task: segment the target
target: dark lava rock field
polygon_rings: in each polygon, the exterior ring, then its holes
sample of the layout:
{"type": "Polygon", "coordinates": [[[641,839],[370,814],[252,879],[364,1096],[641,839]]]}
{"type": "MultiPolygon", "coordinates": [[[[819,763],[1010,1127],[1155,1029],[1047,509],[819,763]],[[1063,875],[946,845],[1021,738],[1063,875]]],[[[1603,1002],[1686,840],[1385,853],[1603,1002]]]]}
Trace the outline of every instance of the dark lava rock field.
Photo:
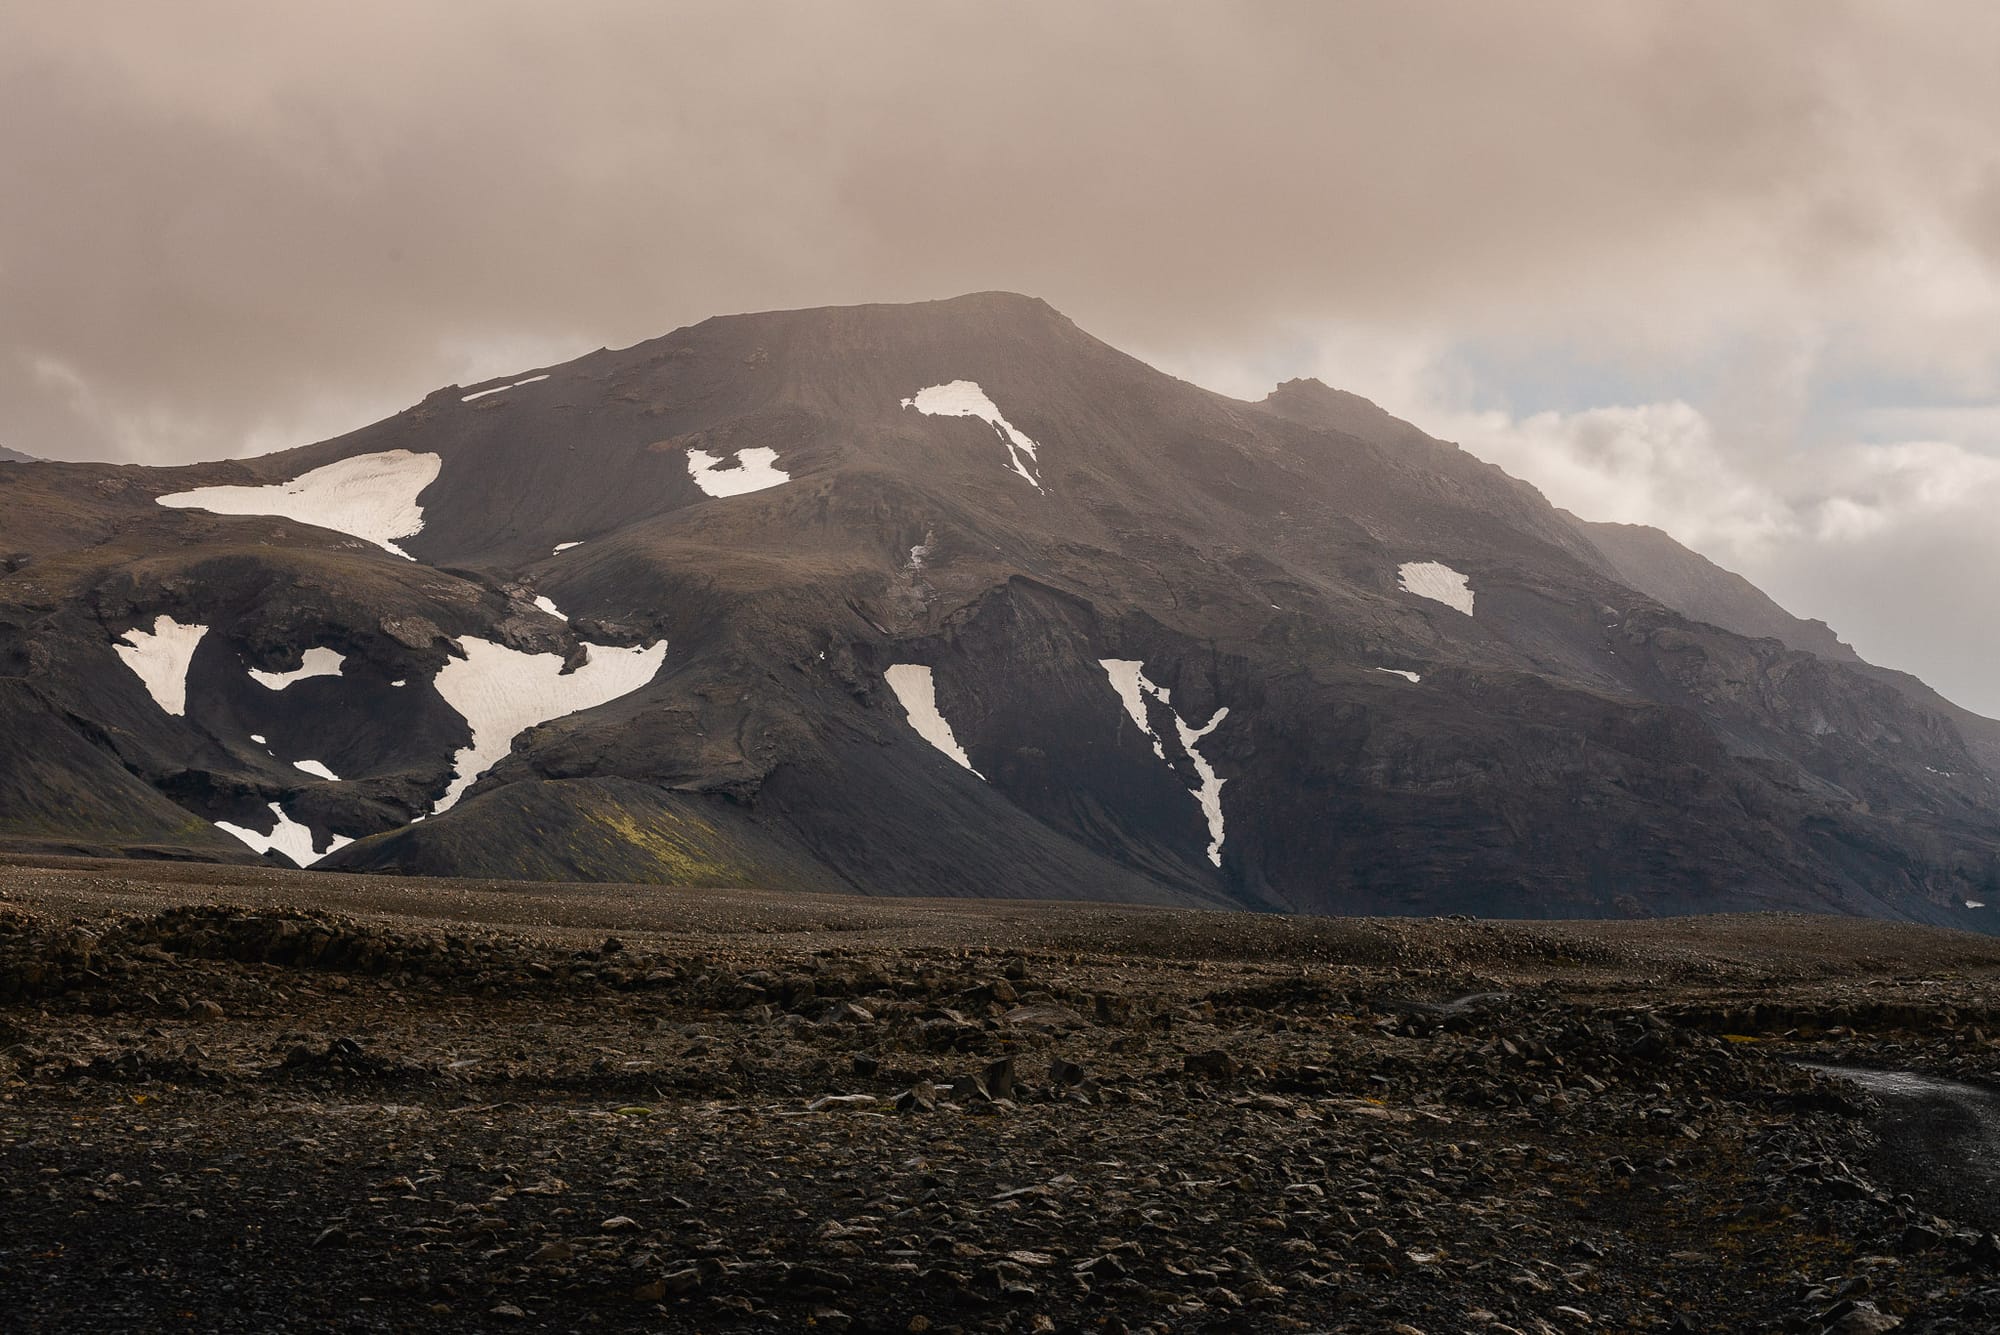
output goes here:
{"type": "Polygon", "coordinates": [[[608,886],[519,886],[83,861],[0,865],[0,1319],[7,1330],[1351,1331],[1356,1332],[1983,1332],[2000,1328],[2000,1246],[1983,1192],[1984,1088],[2000,1064],[1999,943],[1936,929],[1799,916],[1570,924],[1293,918],[1024,902],[877,901],[608,886]],[[1970,1092],[1916,1124],[1905,1104],[1802,1062],[1931,1073],[1970,1092]]]}

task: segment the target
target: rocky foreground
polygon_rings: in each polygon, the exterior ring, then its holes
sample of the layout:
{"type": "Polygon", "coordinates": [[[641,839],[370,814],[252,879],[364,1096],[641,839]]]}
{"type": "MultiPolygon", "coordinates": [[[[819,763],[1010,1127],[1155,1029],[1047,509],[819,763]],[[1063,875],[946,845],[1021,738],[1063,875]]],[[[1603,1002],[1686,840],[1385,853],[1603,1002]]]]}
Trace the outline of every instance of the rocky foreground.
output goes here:
{"type": "Polygon", "coordinates": [[[1798,917],[1567,924],[1279,919],[1086,906],[781,898],[750,893],[396,881],[233,869],[0,864],[0,1324],[11,1330],[1368,1331],[1425,1332],[1719,1331],[1982,1332],[2000,1328],[2000,1208],[1984,1084],[2000,1064],[2000,943],[1928,929],[1798,917]],[[1965,1083],[1953,1098],[1899,1098],[1801,1062],[1932,1073],[1965,1083]]]}

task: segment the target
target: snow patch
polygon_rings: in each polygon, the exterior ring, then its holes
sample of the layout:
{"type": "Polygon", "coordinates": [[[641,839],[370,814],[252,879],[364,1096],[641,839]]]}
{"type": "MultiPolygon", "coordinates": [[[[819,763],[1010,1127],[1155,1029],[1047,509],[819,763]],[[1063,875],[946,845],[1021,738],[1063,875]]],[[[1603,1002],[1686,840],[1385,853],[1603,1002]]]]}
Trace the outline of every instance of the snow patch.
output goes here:
{"type": "Polygon", "coordinates": [[[1225,836],[1225,824],[1220,802],[1221,789],[1224,782],[1198,748],[1198,742],[1210,734],[1228,716],[1228,707],[1219,707],[1203,728],[1193,729],[1176,714],[1176,724],[1181,742],[1196,770],[1199,782],[1194,794],[1204,814],[1211,837],[1207,855],[1212,864],[1221,866],[1221,852],[1225,836]]]}
{"type": "Polygon", "coordinates": [[[259,684],[272,691],[281,691],[298,681],[315,677],[339,675],[343,668],[344,656],[336,651],[321,647],[304,650],[301,667],[287,672],[272,673],[250,668],[248,675],[259,684]]]}
{"type": "Polygon", "coordinates": [[[914,408],[927,415],[978,417],[992,426],[1007,446],[1012,468],[1039,491],[1043,490],[1038,477],[1039,465],[1037,444],[1008,422],[978,384],[967,380],[959,380],[926,388],[900,402],[903,408],[914,408]]]}
{"type": "Polygon", "coordinates": [[[132,629],[113,644],[114,651],[140,679],[161,709],[170,715],[185,715],[187,677],[195,650],[210,628],[199,624],[183,625],[162,614],[155,621],[151,632],[132,629]]]}
{"type": "Polygon", "coordinates": [[[521,386],[547,380],[550,376],[545,373],[532,376],[511,383],[474,392],[461,396],[461,402],[470,402],[483,397],[521,386]]]}
{"type": "Polygon", "coordinates": [[[535,725],[600,705],[645,686],[661,668],[667,647],[666,640],[639,649],[586,644],[586,662],[566,675],[562,655],[528,653],[468,635],[458,642],[465,657],[448,660],[433,682],[440,696],[465,719],[472,731],[472,744],[454,754],[454,775],[446,792],[433,809],[433,815],[451,808],[480,775],[508,754],[516,737],[535,725]]]}
{"type": "Polygon", "coordinates": [[[1403,563],[1399,568],[1399,586],[1404,591],[1445,604],[1469,616],[1473,615],[1475,594],[1470,590],[1467,576],[1445,565],[1435,562],[1403,563]]]}
{"type": "Polygon", "coordinates": [[[1150,740],[1157,758],[1166,759],[1162,741],[1150,724],[1145,703],[1146,694],[1155,694],[1164,704],[1170,701],[1170,692],[1151,683],[1144,675],[1142,662],[1135,660],[1107,660],[1099,660],[1116,691],[1127,714],[1150,740]]]}
{"type": "Polygon", "coordinates": [[[558,555],[567,550],[583,545],[582,539],[577,541],[566,542],[555,545],[552,551],[551,555],[558,555]]]}
{"type": "Polygon", "coordinates": [[[923,665],[897,664],[887,668],[883,676],[905,711],[910,725],[929,744],[983,780],[985,776],[971,765],[968,755],[958,743],[949,724],[942,716],[937,706],[932,668],[923,665]]]}
{"type": "Polygon", "coordinates": [[[1375,670],[1404,678],[1413,684],[1420,683],[1422,679],[1420,674],[1413,671],[1382,667],[1377,667],[1375,670]]]}
{"type": "Polygon", "coordinates": [[[389,682],[390,686],[394,688],[401,688],[407,686],[407,680],[401,679],[389,682]]]}
{"type": "Polygon", "coordinates": [[[560,611],[556,604],[547,595],[539,595],[534,598],[534,604],[537,608],[558,619],[567,621],[568,617],[560,611]]]}
{"type": "Polygon", "coordinates": [[[701,490],[711,497],[733,496],[778,486],[791,480],[789,473],[775,467],[778,456],[776,450],[768,447],[753,447],[734,452],[736,464],[724,467],[722,457],[700,450],[688,450],[687,458],[690,475],[701,490]]]}
{"type": "Polygon", "coordinates": [[[1203,727],[1194,728],[1172,708],[1170,689],[1157,685],[1146,677],[1142,661],[1106,659],[1100,661],[1127,714],[1152,741],[1155,754],[1164,761],[1166,757],[1162,741],[1149,722],[1146,701],[1149,696],[1168,708],[1174,719],[1178,739],[1195,770],[1198,783],[1190,790],[1203,814],[1211,837],[1206,856],[1219,868],[1226,831],[1220,796],[1224,781],[1197,746],[1228,716],[1228,707],[1219,707],[1203,727]]]}
{"type": "Polygon", "coordinates": [[[299,867],[308,867],[353,841],[349,838],[334,834],[325,850],[317,850],[309,827],[292,820],[276,801],[268,804],[276,822],[274,829],[269,835],[227,822],[215,821],[216,827],[238,839],[261,855],[274,849],[288,857],[299,867]]]}
{"type": "Polygon", "coordinates": [[[1981,909],[1986,907],[1985,901],[1967,899],[1963,901],[1965,906],[1969,910],[1981,909]]]}
{"type": "Polygon", "coordinates": [[[315,760],[298,760],[291,762],[293,767],[301,771],[327,780],[336,782],[340,781],[338,775],[322,762],[315,760]]]}
{"type": "Polygon", "coordinates": [[[251,734],[250,739],[254,742],[260,745],[267,745],[267,739],[264,735],[251,734]]]}
{"type": "Polygon", "coordinates": [[[394,450],[355,456],[307,472],[288,482],[261,486],[213,486],[157,497],[157,503],[165,507],[200,509],[220,514],[278,516],[356,536],[406,559],[412,559],[395,543],[422,531],[425,515],[416,498],[438,477],[443,461],[435,454],[394,450]]]}

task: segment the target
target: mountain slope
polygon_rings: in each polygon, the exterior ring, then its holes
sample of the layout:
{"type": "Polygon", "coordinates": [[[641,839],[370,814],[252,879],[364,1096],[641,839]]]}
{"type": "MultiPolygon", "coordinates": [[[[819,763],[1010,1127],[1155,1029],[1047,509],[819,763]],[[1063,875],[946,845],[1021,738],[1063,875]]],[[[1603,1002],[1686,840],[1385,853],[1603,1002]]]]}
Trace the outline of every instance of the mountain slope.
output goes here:
{"type": "Polygon", "coordinates": [[[1623,583],[1692,619],[1709,623],[1748,637],[1777,639],[1789,647],[1858,668],[1895,689],[1920,710],[1940,714],[1958,729],[1981,768],[1990,774],[2000,774],[2000,723],[1956,705],[1910,674],[1866,663],[1822,621],[1797,618],[1747,580],[1685,547],[1661,530],[1644,526],[1587,522],[1571,516],[1581,532],[1599,549],[1623,583]]]}
{"type": "MultiPolygon", "coordinates": [[[[1174,381],[1090,337],[1041,301],[991,292],[944,302],[720,317],[650,342],[431,396],[403,413],[337,439],[257,459],[166,470],[46,464],[0,477],[0,635],[44,720],[160,798],[231,829],[244,858],[272,845],[324,867],[938,893],[1112,898],[1308,910],[1573,914],[1786,906],[1984,925],[1964,901],[2000,898],[2000,810],[1958,720],[1861,668],[1689,618],[1633,585],[1601,543],[1526,485],[1351,396],[1299,381],[1252,405],[1174,381]]],[[[97,845],[161,842],[156,825],[107,841],[92,801],[58,835],[97,845]]]]}
{"type": "Polygon", "coordinates": [[[1774,638],[1791,648],[1841,662],[1860,663],[1859,656],[1823,622],[1795,617],[1747,580],[1688,549],[1660,529],[1639,525],[1576,521],[1578,528],[1607,559],[1614,574],[1626,585],[1695,620],[1707,622],[1750,638],[1774,638]]]}

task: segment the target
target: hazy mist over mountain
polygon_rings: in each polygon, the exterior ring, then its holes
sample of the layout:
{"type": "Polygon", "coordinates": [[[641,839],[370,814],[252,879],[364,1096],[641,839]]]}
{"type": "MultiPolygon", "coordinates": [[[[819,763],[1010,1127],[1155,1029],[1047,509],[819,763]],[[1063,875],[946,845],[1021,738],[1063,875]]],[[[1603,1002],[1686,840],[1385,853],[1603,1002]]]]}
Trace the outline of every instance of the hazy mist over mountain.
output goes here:
{"type": "Polygon", "coordinates": [[[2000,322],[1995,319],[2000,187],[1989,63],[2000,15],[1985,5],[1780,4],[1227,6],[890,4],[481,6],[363,3],[313,9],[191,5],[8,6],[0,15],[0,152],[11,168],[0,211],[0,445],[44,458],[166,462],[244,455],[319,439],[406,406],[431,388],[633,342],[720,311],[922,299],[996,287],[1032,293],[1166,370],[1242,398],[1300,374],[1353,390],[1515,472],[1585,518],[1656,525],[1845,635],[1867,658],[1920,672],[1956,700],[1997,714],[2000,586],[2000,322]]]}

